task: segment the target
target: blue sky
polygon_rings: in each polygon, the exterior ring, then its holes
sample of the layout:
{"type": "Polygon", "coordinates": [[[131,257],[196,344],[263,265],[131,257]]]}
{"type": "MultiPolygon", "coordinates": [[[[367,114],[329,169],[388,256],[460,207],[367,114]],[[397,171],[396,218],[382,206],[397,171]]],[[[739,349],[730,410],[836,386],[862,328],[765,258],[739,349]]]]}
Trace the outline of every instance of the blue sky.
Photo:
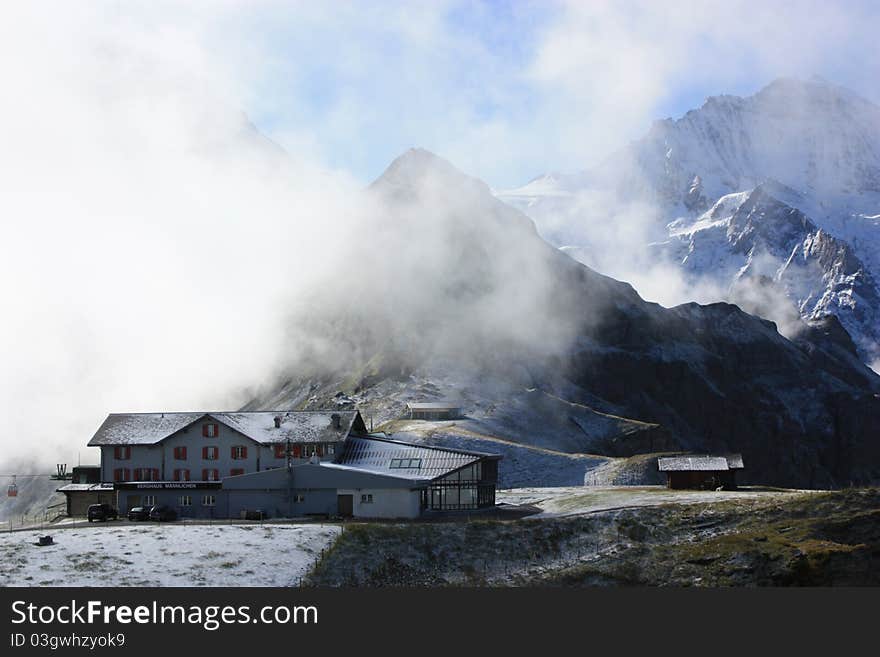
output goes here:
{"type": "Polygon", "coordinates": [[[608,152],[643,133],[654,118],[677,117],[717,93],[751,94],[776,77],[786,75],[807,78],[815,73],[877,101],[880,57],[873,32],[880,20],[877,3],[837,3],[832,8],[818,2],[723,2],[677,3],[435,2],[418,4],[385,2],[327,3],[321,9],[298,3],[249,4],[217,17],[217,30],[208,33],[220,49],[231,42],[248,45],[251,68],[237,72],[249,85],[244,109],[257,126],[289,150],[308,153],[330,168],[344,169],[365,182],[380,174],[393,157],[412,145],[430,148],[496,187],[512,187],[548,170],[574,170],[593,164],[608,152]]]}

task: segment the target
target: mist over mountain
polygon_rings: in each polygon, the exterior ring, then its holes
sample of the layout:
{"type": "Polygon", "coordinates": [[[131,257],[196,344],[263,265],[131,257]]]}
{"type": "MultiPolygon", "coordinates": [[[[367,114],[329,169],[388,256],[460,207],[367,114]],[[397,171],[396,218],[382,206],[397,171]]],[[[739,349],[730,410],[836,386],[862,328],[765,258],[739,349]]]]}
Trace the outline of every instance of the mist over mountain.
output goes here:
{"type": "Polygon", "coordinates": [[[373,422],[410,439],[506,451],[519,466],[516,483],[538,485],[581,480],[605,458],[675,449],[744,453],[753,480],[782,484],[832,486],[851,481],[874,481],[880,474],[876,431],[880,425],[880,379],[859,361],[846,332],[837,324],[823,323],[790,342],[772,323],[727,304],[687,304],[668,309],[643,300],[631,286],[595,272],[542,240],[527,217],[495,198],[487,186],[426,151],[412,150],[399,157],[364,193],[365,214],[361,224],[328,252],[340,266],[299,303],[289,325],[290,342],[276,383],[259,392],[247,408],[325,408],[332,405],[361,407],[373,422]],[[451,425],[400,425],[407,401],[459,399],[468,417],[451,425]]]}
{"type": "Polygon", "coordinates": [[[834,314],[851,334],[864,361],[870,363],[880,360],[877,323],[880,271],[880,108],[850,91],[823,80],[778,79],[751,97],[717,96],[679,119],[656,121],[644,137],[615,153],[600,166],[578,174],[541,176],[520,189],[498,193],[500,197],[533,217],[542,236],[598,270],[633,282],[639,290],[667,304],[687,300],[735,300],[751,311],[766,313],[792,333],[801,328],[790,323],[791,307],[805,322],[834,314]],[[749,213],[748,230],[735,236],[746,209],[749,213]],[[757,280],[762,284],[745,289],[748,282],[757,280]],[[775,304],[776,299],[789,298],[790,303],[775,304]]]}

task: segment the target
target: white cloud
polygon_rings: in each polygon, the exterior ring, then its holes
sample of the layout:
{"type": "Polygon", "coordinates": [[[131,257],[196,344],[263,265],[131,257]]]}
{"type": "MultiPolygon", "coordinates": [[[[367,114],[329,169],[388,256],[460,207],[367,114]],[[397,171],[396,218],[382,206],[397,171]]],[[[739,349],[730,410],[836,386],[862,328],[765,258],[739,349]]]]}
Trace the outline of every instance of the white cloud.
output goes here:
{"type": "Polygon", "coordinates": [[[227,407],[241,401],[241,388],[261,382],[278,357],[285,297],[308,282],[325,260],[325,239],[339,238],[356,215],[350,204],[357,184],[345,174],[329,172],[307,160],[287,157],[249,128],[241,111],[242,84],[231,68],[215,57],[195,27],[143,22],[96,9],[61,5],[47,21],[41,7],[5,8],[0,30],[0,70],[6,100],[0,110],[3,238],[0,248],[0,290],[4,303],[4,320],[0,325],[0,401],[6,457],[20,453],[71,462],[108,411],[227,407]]]}

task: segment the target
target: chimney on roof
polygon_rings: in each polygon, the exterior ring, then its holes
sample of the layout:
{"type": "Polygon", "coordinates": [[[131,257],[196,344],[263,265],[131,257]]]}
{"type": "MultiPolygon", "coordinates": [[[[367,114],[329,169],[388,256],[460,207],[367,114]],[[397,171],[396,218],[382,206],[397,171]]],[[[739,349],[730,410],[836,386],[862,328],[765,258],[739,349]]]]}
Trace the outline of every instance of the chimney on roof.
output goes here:
{"type": "Polygon", "coordinates": [[[339,430],[341,427],[341,416],[337,413],[333,413],[331,416],[332,425],[334,429],[339,430]]]}
{"type": "Polygon", "coordinates": [[[280,428],[282,422],[282,418],[279,414],[274,417],[274,422],[275,428],[280,428]]]}

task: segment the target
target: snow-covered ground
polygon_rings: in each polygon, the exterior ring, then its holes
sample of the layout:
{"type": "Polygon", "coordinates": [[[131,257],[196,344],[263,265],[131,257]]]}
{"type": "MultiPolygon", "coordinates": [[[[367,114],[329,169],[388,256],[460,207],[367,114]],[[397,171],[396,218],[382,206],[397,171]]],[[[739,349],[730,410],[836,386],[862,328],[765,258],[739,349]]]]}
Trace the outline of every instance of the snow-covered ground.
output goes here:
{"type": "Polygon", "coordinates": [[[129,524],[121,523],[66,529],[55,528],[0,534],[0,586],[295,586],[314,563],[317,556],[334,541],[340,530],[338,526],[313,524],[215,525],[129,524]],[[55,544],[47,547],[36,547],[37,537],[42,534],[52,534],[55,544]]]}
{"type": "Polygon", "coordinates": [[[496,497],[498,503],[535,505],[542,509],[542,513],[530,516],[530,519],[581,514],[621,508],[652,506],[667,504],[697,504],[732,500],[763,499],[774,497],[786,497],[808,491],[758,488],[743,488],[736,491],[713,491],[673,490],[660,486],[616,486],[596,487],[518,488],[498,491],[496,497]]]}

